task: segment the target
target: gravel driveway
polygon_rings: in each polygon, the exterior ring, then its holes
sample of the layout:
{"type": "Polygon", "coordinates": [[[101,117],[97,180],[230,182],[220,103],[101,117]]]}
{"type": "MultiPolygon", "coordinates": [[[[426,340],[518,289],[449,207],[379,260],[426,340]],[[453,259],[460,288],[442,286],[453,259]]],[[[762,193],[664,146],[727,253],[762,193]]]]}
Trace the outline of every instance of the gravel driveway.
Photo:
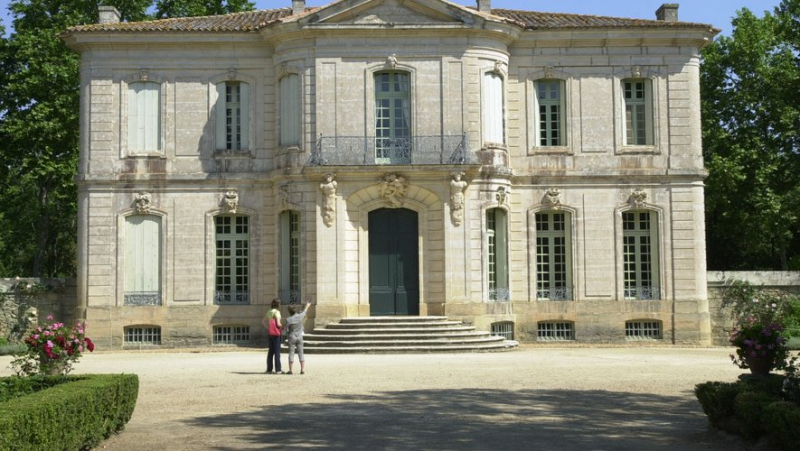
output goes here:
{"type": "MultiPolygon", "coordinates": [[[[389,355],[307,355],[306,375],[265,375],[265,352],[251,350],[224,352],[112,352],[87,355],[77,364],[75,373],[137,373],[141,379],[136,411],[124,431],[101,444],[99,450],[227,450],[281,448],[310,448],[352,450],[400,449],[431,450],[525,449],[550,450],[747,450],[737,438],[712,430],[692,392],[695,384],[710,380],[734,381],[742,371],[730,363],[727,348],[634,348],[523,346],[519,350],[502,353],[389,355]]],[[[0,375],[9,375],[9,357],[0,357],[0,375]]]]}

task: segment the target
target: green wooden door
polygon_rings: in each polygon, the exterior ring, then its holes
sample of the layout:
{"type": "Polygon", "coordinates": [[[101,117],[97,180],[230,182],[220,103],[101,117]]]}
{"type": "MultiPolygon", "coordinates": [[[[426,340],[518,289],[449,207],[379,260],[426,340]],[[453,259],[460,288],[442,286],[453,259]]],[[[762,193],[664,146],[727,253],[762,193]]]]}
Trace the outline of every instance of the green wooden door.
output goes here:
{"type": "Polygon", "coordinates": [[[374,316],[395,315],[419,315],[418,217],[416,212],[405,209],[379,209],[369,213],[369,263],[370,295],[370,314],[374,316]]]}

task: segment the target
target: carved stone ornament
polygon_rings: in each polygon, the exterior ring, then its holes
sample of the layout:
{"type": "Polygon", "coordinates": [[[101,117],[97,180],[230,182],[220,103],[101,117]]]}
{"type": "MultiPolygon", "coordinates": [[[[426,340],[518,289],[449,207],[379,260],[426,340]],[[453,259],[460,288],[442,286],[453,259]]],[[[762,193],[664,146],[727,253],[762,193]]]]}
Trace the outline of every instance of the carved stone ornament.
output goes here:
{"type": "Polygon", "coordinates": [[[228,71],[228,79],[232,81],[237,79],[237,73],[236,69],[232,68],[231,67],[228,71]]]}
{"type": "Polygon", "coordinates": [[[632,193],[630,197],[629,202],[636,208],[644,208],[646,203],[647,197],[647,193],[640,188],[636,188],[632,193]]]}
{"type": "Polygon", "coordinates": [[[284,184],[279,187],[279,200],[282,210],[289,209],[291,205],[289,190],[289,184],[284,184]]]}
{"type": "Polygon", "coordinates": [[[237,210],[239,202],[239,196],[236,190],[230,190],[225,193],[222,201],[223,205],[227,212],[231,214],[235,214],[237,210]]]}
{"type": "Polygon", "coordinates": [[[505,187],[499,187],[496,192],[495,199],[497,200],[498,204],[505,204],[507,199],[507,194],[508,194],[505,187]]]}
{"type": "Polygon", "coordinates": [[[637,65],[638,66],[632,66],[631,70],[631,74],[633,78],[641,78],[642,74],[642,67],[637,65]]]}
{"type": "Polygon", "coordinates": [[[406,193],[407,185],[404,178],[394,173],[385,173],[378,181],[378,185],[379,193],[386,203],[386,204],[392,208],[400,208],[403,204],[406,193]]]}
{"type": "Polygon", "coordinates": [[[148,82],[149,80],[149,74],[148,70],[144,69],[140,71],[140,74],[139,78],[141,82],[148,82]]]}
{"type": "Polygon", "coordinates": [[[392,53],[387,57],[386,64],[390,69],[396,69],[398,62],[398,60],[396,54],[392,53]]]}
{"type": "Polygon", "coordinates": [[[331,227],[335,223],[336,209],[336,194],[337,184],[334,173],[328,173],[322,183],[320,183],[319,188],[322,193],[322,200],[321,213],[323,222],[327,227],[331,227]]]}
{"type": "Polygon", "coordinates": [[[144,215],[149,214],[151,206],[151,195],[146,192],[141,192],[136,194],[133,204],[135,209],[138,214],[144,215]]]}
{"type": "Polygon", "coordinates": [[[551,79],[549,78],[554,78],[554,67],[550,66],[546,66],[544,69],[544,78],[551,79]]]}
{"type": "Polygon", "coordinates": [[[451,214],[451,220],[455,226],[460,226],[463,221],[465,199],[464,192],[468,184],[465,180],[461,180],[465,173],[461,172],[451,172],[450,192],[451,214]]]}
{"type": "Polygon", "coordinates": [[[496,73],[500,74],[504,74],[504,62],[500,60],[496,60],[494,64],[494,69],[492,70],[496,73]]]}
{"type": "Polygon", "coordinates": [[[545,202],[550,204],[551,208],[555,210],[559,209],[561,205],[560,193],[559,189],[555,188],[549,188],[545,194],[545,202]]]}

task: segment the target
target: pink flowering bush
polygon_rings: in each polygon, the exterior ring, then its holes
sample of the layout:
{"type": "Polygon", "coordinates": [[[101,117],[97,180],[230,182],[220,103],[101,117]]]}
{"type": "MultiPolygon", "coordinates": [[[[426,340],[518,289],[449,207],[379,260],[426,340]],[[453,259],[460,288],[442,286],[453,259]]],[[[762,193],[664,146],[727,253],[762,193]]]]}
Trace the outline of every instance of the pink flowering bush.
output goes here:
{"type": "Polygon", "coordinates": [[[764,325],[751,317],[749,322],[739,325],[733,332],[730,339],[731,344],[736,347],[736,355],[730,356],[734,364],[743,369],[747,369],[751,367],[747,359],[760,358],[767,361],[770,369],[784,369],[790,353],[786,346],[786,339],[782,334],[783,328],[779,323],[773,322],[764,325]]]}
{"type": "Polygon", "coordinates": [[[765,366],[766,372],[776,369],[784,369],[788,366],[789,351],[786,346],[788,336],[784,326],[786,314],[794,298],[790,294],[776,290],[763,289],[741,281],[732,281],[726,289],[723,305],[730,308],[734,324],[729,341],[736,348],[736,355],[729,356],[733,363],[741,368],[757,372],[752,365],[765,366]]]}
{"type": "Polygon", "coordinates": [[[27,350],[21,354],[11,363],[18,375],[49,374],[68,374],[72,369],[72,364],[77,362],[83,353],[87,350],[91,352],[94,350],[94,344],[85,334],[85,323],[79,324],[72,328],[66,327],[64,323],[54,321],[52,316],[47,316],[48,324],[30,329],[24,342],[27,346],[27,350]]]}

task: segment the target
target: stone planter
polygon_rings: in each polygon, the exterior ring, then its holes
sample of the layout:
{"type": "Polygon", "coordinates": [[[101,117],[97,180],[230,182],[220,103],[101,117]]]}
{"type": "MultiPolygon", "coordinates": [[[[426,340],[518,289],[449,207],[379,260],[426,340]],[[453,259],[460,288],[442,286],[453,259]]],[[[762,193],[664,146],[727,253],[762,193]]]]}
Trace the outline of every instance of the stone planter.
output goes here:
{"type": "Polygon", "coordinates": [[[773,368],[774,360],[774,356],[745,356],[745,361],[750,370],[751,374],[759,376],[765,376],[770,373],[773,368]]]}
{"type": "Polygon", "coordinates": [[[44,360],[40,361],[40,368],[45,375],[55,376],[56,375],[65,375],[65,362],[57,360],[52,360],[48,359],[47,361],[44,360]]]}

